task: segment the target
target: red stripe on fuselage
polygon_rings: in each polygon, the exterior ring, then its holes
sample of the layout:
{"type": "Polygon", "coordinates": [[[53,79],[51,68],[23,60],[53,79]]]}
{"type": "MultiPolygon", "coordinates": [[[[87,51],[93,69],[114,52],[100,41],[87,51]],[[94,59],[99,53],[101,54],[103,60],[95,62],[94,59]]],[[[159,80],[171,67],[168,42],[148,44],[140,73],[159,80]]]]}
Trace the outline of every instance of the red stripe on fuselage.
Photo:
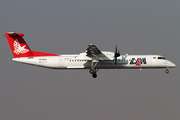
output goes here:
{"type": "Polygon", "coordinates": [[[33,55],[32,57],[36,57],[45,56],[60,56],[62,55],[53,54],[40,52],[34,51],[32,51],[33,55]]]}

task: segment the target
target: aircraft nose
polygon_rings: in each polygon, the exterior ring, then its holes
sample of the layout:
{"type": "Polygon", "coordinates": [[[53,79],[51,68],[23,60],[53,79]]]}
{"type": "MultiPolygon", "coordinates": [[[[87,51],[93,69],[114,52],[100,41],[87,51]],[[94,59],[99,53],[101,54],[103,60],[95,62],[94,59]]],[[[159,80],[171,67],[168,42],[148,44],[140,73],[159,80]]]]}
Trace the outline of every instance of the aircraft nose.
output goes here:
{"type": "Polygon", "coordinates": [[[174,63],[170,62],[169,67],[173,68],[177,67],[176,66],[174,63]]]}

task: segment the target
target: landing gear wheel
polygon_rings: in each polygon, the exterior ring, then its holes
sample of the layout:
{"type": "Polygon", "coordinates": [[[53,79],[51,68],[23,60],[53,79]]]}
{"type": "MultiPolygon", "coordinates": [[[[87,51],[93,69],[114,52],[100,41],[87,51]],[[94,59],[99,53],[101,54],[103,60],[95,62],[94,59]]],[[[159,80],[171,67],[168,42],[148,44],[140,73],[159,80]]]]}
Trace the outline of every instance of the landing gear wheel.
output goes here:
{"type": "Polygon", "coordinates": [[[167,75],[169,72],[169,70],[167,68],[165,72],[167,75]]]}
{"type": "Polygon", "coordinates": [[[95,73],[91,75],[93,76],[91,77],[96,78],[97,76],[97,74],[95,73]]]}
{"type": "Polygon", "coordinates": [[[89,72],[90,74],[94,74],[95,71],[92,69],[90,69],[89,72]]]}

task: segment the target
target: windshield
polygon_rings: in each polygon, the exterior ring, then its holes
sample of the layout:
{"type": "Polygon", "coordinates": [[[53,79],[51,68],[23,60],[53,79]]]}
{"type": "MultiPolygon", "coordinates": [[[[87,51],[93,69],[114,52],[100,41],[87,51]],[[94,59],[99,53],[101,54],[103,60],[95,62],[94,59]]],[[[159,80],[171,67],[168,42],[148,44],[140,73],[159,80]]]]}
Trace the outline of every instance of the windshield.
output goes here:
{"type": "Polygon", "coordinates": [[[158,57],[158,59],[162,59],[166,60],[166,58],[164,57],[158,57]]]}

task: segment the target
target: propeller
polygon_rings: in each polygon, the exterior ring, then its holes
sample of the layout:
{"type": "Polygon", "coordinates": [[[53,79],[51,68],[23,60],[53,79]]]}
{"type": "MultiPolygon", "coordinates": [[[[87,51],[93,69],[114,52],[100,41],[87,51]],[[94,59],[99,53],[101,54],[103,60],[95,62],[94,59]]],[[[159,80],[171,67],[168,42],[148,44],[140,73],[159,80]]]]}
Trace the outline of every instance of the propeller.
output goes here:
{"type": "Polygon", "coordinates": [[[114,56],[115,60],[115,66],[117,63],[117,57],[121,56],[120,55],[119,50],[117,52],[117,46],[116,44],[114,56]]]}

